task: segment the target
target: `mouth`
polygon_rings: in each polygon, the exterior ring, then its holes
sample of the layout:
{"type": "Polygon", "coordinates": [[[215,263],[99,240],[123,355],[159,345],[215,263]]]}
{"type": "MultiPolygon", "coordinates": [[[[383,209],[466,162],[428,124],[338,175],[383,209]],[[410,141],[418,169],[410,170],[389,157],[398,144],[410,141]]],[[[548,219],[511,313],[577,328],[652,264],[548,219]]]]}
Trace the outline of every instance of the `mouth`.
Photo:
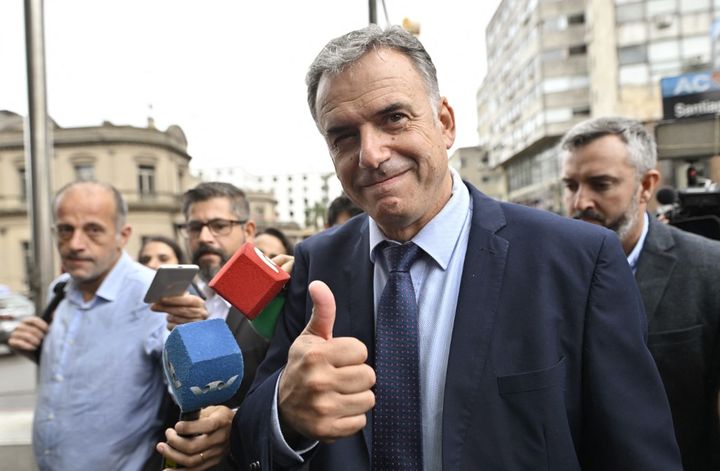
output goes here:
{"type": "Polygon", "coordinates": [[[209,261],[222,258],[219,255],[211,253],[206,253],[197,257],[198,262],[199,261],[209,261]]]}
{"type": "Polygon", "coordinates": [[[377,177],[371,178],[369,182],[363,184],[362,187],[365,188],[369,188],[390,185],[394,183],[401,177],[406,174],[410,170],[406,169],[392,174],[393,175],[378,175],[377,177]]]}

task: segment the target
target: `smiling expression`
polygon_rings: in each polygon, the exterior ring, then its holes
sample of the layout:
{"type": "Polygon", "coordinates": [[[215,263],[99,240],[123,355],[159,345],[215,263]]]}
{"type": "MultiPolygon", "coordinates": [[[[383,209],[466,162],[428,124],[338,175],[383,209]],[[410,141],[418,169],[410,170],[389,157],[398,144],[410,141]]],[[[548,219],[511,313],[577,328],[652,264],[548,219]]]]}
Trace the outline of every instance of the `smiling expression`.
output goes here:
{"type": "Polygon", "coordinates": [[[455,134],[454,113],[444,97],[435,107],[430,101],[424,82],[410,60],[404,54],[388,48],[381,48],[367,53],[356,62],[337,74],[323,76],[320,80],[316,102],[318,125],[326,140],[338,176],[347,195],[374,219],[387,236],[399,241],[409,240],[440,211],[450,197],[452,184],[448,163],[447,149],[453,145],[455,134]]]}

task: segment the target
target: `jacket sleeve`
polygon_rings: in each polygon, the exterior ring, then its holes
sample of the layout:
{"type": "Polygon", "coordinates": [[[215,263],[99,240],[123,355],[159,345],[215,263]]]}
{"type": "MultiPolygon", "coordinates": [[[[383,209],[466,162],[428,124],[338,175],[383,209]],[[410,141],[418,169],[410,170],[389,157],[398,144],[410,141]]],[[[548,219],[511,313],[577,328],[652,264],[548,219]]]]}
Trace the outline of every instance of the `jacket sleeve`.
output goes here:
{"type": "Polygon", "coordinates": [[[640,294],[617,237],[608,232],[597,258],[585,314],[582,399],[583,414],[581,464],[583,469],[598,470],[682,470],[678,447],[674,435],[669,405],[656,365],[646,345],[647,333],[647,322],[640,294]]]}
{"type": "Polygon", "coordinates": [[[295,339],[305,327],[309,313],[307,309],[307,298],[308,270],[307,255],[301,243],[296,249],[295,260],[290,283],[288,287],[286,303],[280,316],[266,356],[258,369],[249,393],[238,410],[233,421],[231,436],[231,456],[241,469],[254,470],[284,470],[301,469],[302,463],[288,463],[281,456],[277,456],[273,446],[272,421],[272,406],[278,377],[286,363],[289,349],[295,339]]]}

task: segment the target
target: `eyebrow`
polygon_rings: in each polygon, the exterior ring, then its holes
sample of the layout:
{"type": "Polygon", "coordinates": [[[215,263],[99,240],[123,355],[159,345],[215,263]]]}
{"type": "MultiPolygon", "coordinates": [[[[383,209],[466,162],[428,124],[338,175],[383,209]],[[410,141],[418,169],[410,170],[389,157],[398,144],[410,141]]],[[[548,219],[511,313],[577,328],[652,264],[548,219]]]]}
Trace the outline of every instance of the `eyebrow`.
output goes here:
{"type": "MultiPolygon", "coordinates": [[[[408,108],[408,106],[400,102],[394,102],[383,108],[373,114],[374,117],[381,117],[386,115],[397,111],[403,109],[408,108]]],[[[354,129],[354,126],[350,125],[341,125],[328,128],[325,132],[327,136],[341,134],[349,130],[354,129]]]]}

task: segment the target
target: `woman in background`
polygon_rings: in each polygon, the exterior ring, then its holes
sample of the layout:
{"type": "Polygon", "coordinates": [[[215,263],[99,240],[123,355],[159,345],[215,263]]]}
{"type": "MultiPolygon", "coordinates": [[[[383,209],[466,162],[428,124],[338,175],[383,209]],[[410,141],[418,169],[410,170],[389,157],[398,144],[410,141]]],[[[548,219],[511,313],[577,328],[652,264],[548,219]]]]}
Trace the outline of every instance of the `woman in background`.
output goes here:
{"type": "Polygon", "coordinates": [[[278,229],[270,227],[255,235],[254,241],[254,245],[264,253],[269,258],[273,258],[278,255],[287,255],[292,256],[294,249],[293,245],[284,233],[278,229]]]}
{"type": "Polygon", "coordinates": [[[186,263],[185,257],[179,245],[173,240],[164,236],[152,236],[145,239],[138,256],[138,262],[155,270],[162,264],[181,264],[186,263]]]}

